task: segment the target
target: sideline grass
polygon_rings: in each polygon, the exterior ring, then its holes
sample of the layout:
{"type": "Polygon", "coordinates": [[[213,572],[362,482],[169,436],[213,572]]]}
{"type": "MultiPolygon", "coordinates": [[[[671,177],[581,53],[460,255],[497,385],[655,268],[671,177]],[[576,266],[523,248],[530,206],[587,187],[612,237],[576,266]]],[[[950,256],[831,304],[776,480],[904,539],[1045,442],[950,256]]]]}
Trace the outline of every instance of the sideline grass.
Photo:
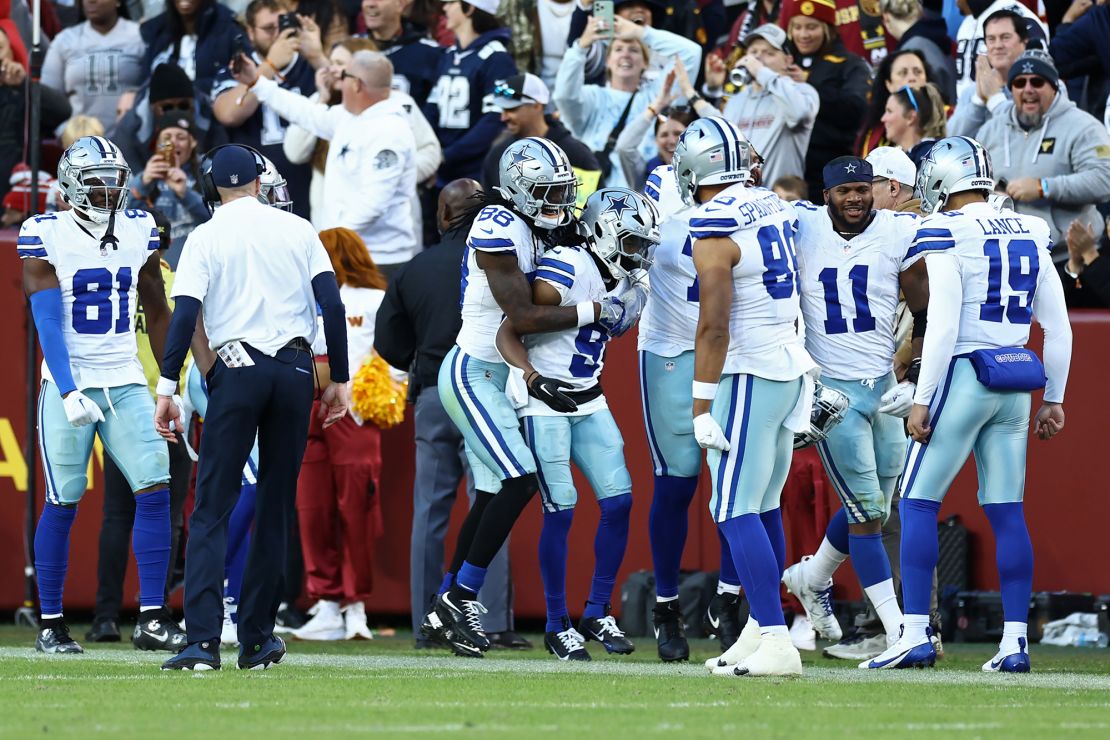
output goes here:
{"type": "Polygon", "coordinates": [[[222,735],[389,735],[476,734],[514,737],[579,733],[612,738],[665,734],[683,738],[742,733],[760,737],[857,737],[878,732],[912,736],[1005,737],[1110,737],[1110,650],[1033,647],[1035,673],[1024,677],[981,674],[978,667],[993,652],[987,645],[949,645],[947,658],[933,671],[866,673],[809,652],[805,678],[785,680],[717,679],[707,676],[700,661],[715,654],[710,641],[693,641],[694,655],[690,665],[664,665],[655,660],[650,639],[638,640],[639,652],[623,658],[608,657],[592,642],[593,663],[580,665],[560,664],[540,650],[495,653],[483,660],[457,659],[440,652],[412,650],[409,635],[360,643],[323,644],[291,643],[287,662],[266,672],[234,671],[235,652],[224,651],[225,671],[202,674],[163,673],[157,669],[165,655],[133,651],[129,645],[91,646],[83,657],[43,656],[32,651],[30,631],[3,626],[0,635],[0,737],[109,734],[118,737],[222,735]]]}

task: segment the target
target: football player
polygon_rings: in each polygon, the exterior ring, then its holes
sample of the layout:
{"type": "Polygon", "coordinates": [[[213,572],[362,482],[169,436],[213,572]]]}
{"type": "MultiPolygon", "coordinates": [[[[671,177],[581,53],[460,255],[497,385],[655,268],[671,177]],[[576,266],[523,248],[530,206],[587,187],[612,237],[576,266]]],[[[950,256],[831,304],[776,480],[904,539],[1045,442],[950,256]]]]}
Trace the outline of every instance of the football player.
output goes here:
{"type": "Polygon", "coordinates": [[[872,164],[858,157],[836,157],[823,170],[825,206],[819,207],[802,200],[794,204],[798,218],[796,245],[807,350],[821,369],[821,383],[845,394],[850,404],[841,423],[816,447],[842,505],[829,524],[818,552],[785,569],[782,582],[798,597],[815,629],[827,639],[836,642],[843,636],[831,606],[832,574],[849,555],[863,588],[882,621],[889,645],[897,639],[902,621],[889,561],[882,545],[881,525],[888,515],[907,442],[900,418],[881,412],[883,396],[898,385],[891,368],[895,349],[895,318],[901,286],[922,330],[928,297],[923,262],[910,246],[915,232],[916,215],[874,209],[872,164]]]}
{"type": "MultiPolygon", "coordinates": [[[[447,642],[457,655],[480,657],[490,646],[479,619],[484,608],[476,598],[489,564],[537,488],[535,461],[521,434],[518,418],[504,392],[509,369],[495,347],[495,336],[504,317],[518,335],[585,327],[597,323],[614,334],[624,333],[638,315],[647,291],[637,286],[621,296],[606,296],[599,301],[583,300],[572,306],[536,306],[527,276],[534,272],[542,254],[558,236],[558,230],[572,225],[577,181],[564,151],[546,139],[531,137],[512,143],[501,156],[499,171],[500,186],[460,217],[460,225],[470,224],[461,282],[462,326],[453,349],[446,356],[439,375],[439,389],[445,410],[464,435],[465,448],[476,482],[476,497],[461,530],[451,564],[432,611],[426,616],[421,632],[430,639],[447,642]]],[[[532,377],[531,393],[549,401],[548,388],[532,377]]]]}
{"type": "Polygon", "coordinates": [[[809,431],[813,383],[808,373],[816,368],[798,336],[799,301],[794,246],[795,215],[793,207],[768,190],[748,187],[752,157],[750,146],[732,125],[714,118],[695,121],[684,133],[675,151],[673,166],[684,200],[701,204],[690,218],[694,262],[699,285],[700,308],[695,345],[695,378],[692,385],[694,437],[706,449],[713,487],[710,511],[729,544],[753,616],[731,649],[738,662],[714,670],[735,675],[799,675],[802,671],[800,656],[789,637],[779,597],[779,583],[784,566],[785,542],[779,499],[790,466],[795,432],[809,431]]]}
{"type": "Polygon", "coordinates": [[[140,580],[140,615],[133,639],[136,648],[181,651],[186,639],[162,602],[170,550],[169,458],[166,444],[152,428],[153,404],[137,354],[133,309],[138,294],[144,306],[153,355],[160,359],[170,316],[161,277],[158,232],[153,218],[147,211],[122,210],[130,170],[117,146],[103,136],[81,137],[63,153],[58,170],[58,188],[71,210],[31,217],[22,225],[16,247],[22,262],[24,289],[30,302],[44,359],[37,417],[47,497],[33,543],[42,617],[35,649],[48,653],[80,654],[83,650],[70,635],[63,617],[63,586],[68,564],[69,533],[88,482],[86,472],[95,436],[100,436],[106,451],[126,477],[137,497],[132,542],[140,580]]]}
{"type": "MultiPolygon", "coordinates": [[[[604,397],[599,380],[610,332],[599,324],[525,336],[523,346],[507,321],[498,332],[498,347],[507,362],[523,370],[525,379],[549,384],[558,402],[551,405],[532,398],[518,411],[524,422],[526,440],[536,459],[544,519],[538,550],[547,606],[547,620],[544,643],[548,651],[562,660],[591,660],[584,641],[597,640],[609,653],[628,654],[635,650],[610,613],[610,599],[628,539],[632,481],[623,457],[623,438],[604,397]],[[566,605],[567,540],[577,499],[570,466],[572,460],[587,478],[602,512],[594,543],[595,569],[590,591],[577,631],[571,624],[566,605]]],[[[644,197],[625,188],[606,188],[590,195],[577,224],[587,246],[559,246],[547,251],[538,263],[532,294],[535,304],[571,306],[582,300],[600,300],[609,292],[625,290],[629,282],[646,280],[647,254],[659,241],[659,215],[654,205],[644,197]]]]}
{"type": "Polygon", "coordinates": [[[923,161],[916,183],[926,216],[919,224],[912,248],[924,254],[929,277],[928,324],[919,378],[907,424],[912,440],[902,475],[902,529],[901,559],[905,611],[902,637],[886,651],[859,667],[876,669],[931,666],[937,657],[930,639],[929,602],[932,575],[937,561],[937,516],[945,494],[970,453],[975,454],[979,485],[978,498],[994,532],[1004,614],[1003,634],[998,653],[981,668],[987,672],[1029,672],[1027,622],[1033,570],[1033,554],[1023,512],[1026,455],[1032,389],[1045,388],[1042,404],[1033,427],[1039,438],[1047,441],[1064,428],[1063,396],[1070,367],[1072,336],[1062,286],[1052,263],[1049,228],[1044,219],[990,206],[988,198],[995,186],[989,154],[978,142],[964,137],[948,137],[936,143],[923,161]],[[1044,331],[1044,363],[1026,347],[1034,314],[1044,331]]]}
{"type": "MultiPolygon", "coordinates": [[[[639,325],[638,341],[642,406],[654,471],[654,490],[648,521],[657,599],[653,612],[658,654],[662,661],[688,660],[689,650],[679,600],[679,571],[688,531],[688,511],[696,491],[703,453],[693,436],[691,385],[694,375],[694,342],[699,310],[698,282],[693,262],[689,218],[697,204],[687,205],[680,196],[672,165],[660,165],[649,176],[644,190],[664,214],[660,244],[653,254],[652,290],[639,325]]],[[[740,633],[740,583],[726,539],[718,531],[721,553],[719,583],[707,617],[709,626],[719,637],[722,653],[735,643],[740,633]]]]}

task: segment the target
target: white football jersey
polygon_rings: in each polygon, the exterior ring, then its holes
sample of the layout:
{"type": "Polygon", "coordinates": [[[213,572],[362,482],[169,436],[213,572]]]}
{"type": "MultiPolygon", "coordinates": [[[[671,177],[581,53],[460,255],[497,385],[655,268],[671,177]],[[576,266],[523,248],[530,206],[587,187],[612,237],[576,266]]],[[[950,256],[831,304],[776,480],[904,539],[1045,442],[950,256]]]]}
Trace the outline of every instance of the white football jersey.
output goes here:
{"type": "Polygon", "coordinates": [[[999,211],[987,203],[971,203],[959,211],[937,213],[920,220],[911,250],[917,255],[946,250],[957,257],[963,291],[963,302],[954,356],[980,349],[1024,346],[1029,340],[1034,295],[1045,275],[1055,269],[1050,254],[1052,248],[1049,227],[1043,219],[1006,209],[999,211]]]}
{"type": "Polygon", "coordinates": [[[895,344],[894,328],[900,288],[899,274],[921,255],[909,256],[918,218],[913,214],[880,210],[862,233],[849,240],[840,236],[834,227],[827,207],[800,201],[794,204],[799,224],[795,243],[800,278],[801,306],[806,328],[805,347],[825,376],[843,380],[857,380],[883,377],[891,371],[895,344]]]}
{"type": "Polygon", "coordinates": [[[664,219],[660,229],[660,244],[655,248],[650,273],[651,291],[639,323],[638,348],[663,357],[672,357],[694,349],[694,340],[699,314],[699,288],[692,255],[693,240],[690,234],[690,218],[696,209],[684,208],[664,219]]]}
{"type": "Polygon", "coordinates": [[[468,355],[487,362],[502,363],[503,359],[496,348],[495,337],[504,314],[491,291],[485,273],[477,264],[476,253],[480,251],[495,254],[515,254],[519,269],[530,278],[544,247],[521,217],[504,207],[492,204],[481,211],[471,226],[467,239],[467,248],[463,258],[460,297],[462,324],[456,343],[468,355]]]}
{"type": "Polygon", "coordinates": [[[665,220],[674,214],[686,207],[681,197],[672,165],[659,165],[649,174],[644,186],[644,195],[655,203],[659,211],[661,220],[665,220]]]}
{"type": "MultiPolygon", "coordinates": [[[[570,383],[572,392],[591,389],[599,382],[607,343],[611,337],[606,329],[596,322],[582,327],[553,332],[527,335],[523,340],[531,363],[540,374],[570,383]]],[[[560,306],[572,306],[582,301],[600,301],[607,293],[604,280],[594,260],[585,247],[557,247],[547,251],[537,264],[536,279],[549,283],[560,295],[560,306]]],[[[562,415],[535,399],[529,398],[528,405],[520,411],[520,415],[562,415]]],[[[578,415],[593,412],[606,405],[602,396],[599,403],[592,402],[579,408],[578,415]]]]}
{"type": "Polygon", "coordinates": [[[738,184],[729,187],[712,200],[698,207],[689,220],[693,239],[730,238],[740,249],[740,259],[733,268],[733,297],[730,315],[730,342],[722,374],[746,373],[772,380],[783,381],[797,378],[815,367],[798,336],[796,324],[800,312],[794,237],[797,219],[792,205],[781,200],[772,191],[738,184]]]}
{"type": "MultiPolygon", "coordinates": [[[[373,349],[376,314],[386,294],[383,290],[342,285],[339,289],[341,299],[344,306],[347,328],[348,363],[352,377],[371,356],[373,349]]],[[[312,351],[318,355],[328,355],[322,315],[317,314],[317,333],[312,343],[312,351]]]]}
{"type": "MultiPolygon", "coordinates": [[[[34,216],[23,223],[17,241],[19,257],[43,259],[53,265],[59,280],[63,306],[63,336],[70,358],[71,371],[77,388],[109,388],[136,383],[146,385],[145,375],[137,354],[135,323],[139,271],[160,245],[156,224],[148,211],[129,209],[117,213],[113,229],[118,245],[102,252],[100,235],[106,228],[100,224],[79,225],[73,211],[34,216]]],[[[42,367],[42,378],[53,380],[44,360],[42,367]]]]}

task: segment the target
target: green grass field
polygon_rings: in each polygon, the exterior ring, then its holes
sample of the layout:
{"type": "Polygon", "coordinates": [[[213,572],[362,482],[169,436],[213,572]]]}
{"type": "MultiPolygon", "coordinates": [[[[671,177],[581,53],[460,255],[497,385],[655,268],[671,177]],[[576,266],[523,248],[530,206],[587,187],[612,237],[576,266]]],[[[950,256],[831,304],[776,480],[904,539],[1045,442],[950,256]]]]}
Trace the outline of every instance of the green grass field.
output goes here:
{"type": "MultiPolygon", "coordinates": [[[[1033,647],[1034,673],[1026,676],[984,675],[978,668],[993,652],[992,646],[951,644],[936,670],[869,673],[807,652],[804,678],[784,680],[714,678],[707,675],[700,661],[717,654],[711,641],[697,640],[690,664],[664,665],[655,660],[653,641],[641,637],[636,654],[615,659],[591,642],[592,664],[560,664],[541,650],[494,653],[482,660],[454,658],[445,653],[413,650],[410,634],[358,643],[327,644],[290,642],[286,662],[268,671],[236,671],[234,651],[225,651],[223,672],[166,674],[157,669],[165,654],[136,652],[126,643],[114,646],[88,645],[85,656],[46,656],[35,653],[30,630],[4,626],[0,630],[0,738],[107,735],[115,737],[281,735],[312,737],[370,733],[391,736],[462,734],[516,737],[577,734],[597,739],[665,734],[675,738],[722,736],[820,738],[892,734],[899,737],[1110,737],[1110,650],[1033,647]]],[[[84,625],[72,630],[80,638],[84,625]]]]}

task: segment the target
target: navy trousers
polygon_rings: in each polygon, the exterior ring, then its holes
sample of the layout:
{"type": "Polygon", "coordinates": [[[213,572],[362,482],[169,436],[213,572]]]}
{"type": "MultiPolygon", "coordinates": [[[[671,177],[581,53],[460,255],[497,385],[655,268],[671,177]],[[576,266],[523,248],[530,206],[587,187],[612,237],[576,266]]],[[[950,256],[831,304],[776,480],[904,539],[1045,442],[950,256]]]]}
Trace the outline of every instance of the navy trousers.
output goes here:
{"type": "Polygon", "coordinates": [[[258,645],[272,634],[280,599],[289,530],[295,517],[296,483],[305,447],[314,388],[311,353],[303,349],[283,348],[272,358],[247,345],[253,366],[230,369],[218,358],[206,378],[210,396],[202,436],[194,509],[189,522],[189,535],[186,553],[185,614],[189,643],[219,640],[223,613],[223,581],[228,519],[239,495],[242,469],[250,453],[256,431],[259,439],[259,463],[254,528],[244,574],[238,614],[238,635],[241,646],[258,645]]]}

